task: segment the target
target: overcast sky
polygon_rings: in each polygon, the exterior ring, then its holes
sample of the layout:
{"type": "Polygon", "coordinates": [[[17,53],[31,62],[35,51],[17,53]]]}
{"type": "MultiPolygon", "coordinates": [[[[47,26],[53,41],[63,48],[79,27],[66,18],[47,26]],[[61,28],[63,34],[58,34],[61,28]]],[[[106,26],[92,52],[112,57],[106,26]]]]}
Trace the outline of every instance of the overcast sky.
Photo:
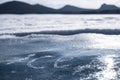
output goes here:
{"type": "Polygon", "coordinates": [[[33,4],[39,3],[40,4],[45,5],[49,7],[58,8],[62,7],[67,4],[69,4],[80,7],[87,8],[99,8],[101,4],[105,3],[108,4],[113,4],[119,7],[120,7],[120,0],[0,0],[0,3],[3,3],[9,1],[22,1],[27,2],[33,4]]]}

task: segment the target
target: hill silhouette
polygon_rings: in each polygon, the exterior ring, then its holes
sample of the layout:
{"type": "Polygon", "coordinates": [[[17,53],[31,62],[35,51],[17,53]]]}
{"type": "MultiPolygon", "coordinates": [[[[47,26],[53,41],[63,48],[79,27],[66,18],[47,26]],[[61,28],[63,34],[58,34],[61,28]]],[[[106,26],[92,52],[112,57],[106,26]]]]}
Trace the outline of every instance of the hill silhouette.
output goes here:
{"type": "Polygon", "coordinates": [[[115,6],[116,5],[109,5],[105,4],[101,5],[102,6],[98,9],[89,9],[81,8],[69,5],[67,5],[59,9],[55,9],[51,8],[41,5],[37,4],[33,5],[30,5],[30,4],[18,1],[12,1],[8,2],[5,3],[1,4],[0,5],[0,14],[119,14],[120,12],[120,8],[115,6]]]}
{"type": "Polygon", "coordinates": [[[12,2],[8,2],[0,5],[0,13],[4,13],[2,14],[7,13],[18,14],[22,14],[35,13],[53,13],[55,10],[51,8],[40,5],[39,4],[33,5],[28,4],[23,2],[15,1],[10,1],[12,2]]]}
{"type": "Polygon", "coordinates": [[[67,14],[72,13],[81,13],[89,11],[91,9],[87,9],[79,8],[74,6],[68,5],[67,5],[62,8],[58,10],[62,12],[60,13],[69,13],[67,14]]]}

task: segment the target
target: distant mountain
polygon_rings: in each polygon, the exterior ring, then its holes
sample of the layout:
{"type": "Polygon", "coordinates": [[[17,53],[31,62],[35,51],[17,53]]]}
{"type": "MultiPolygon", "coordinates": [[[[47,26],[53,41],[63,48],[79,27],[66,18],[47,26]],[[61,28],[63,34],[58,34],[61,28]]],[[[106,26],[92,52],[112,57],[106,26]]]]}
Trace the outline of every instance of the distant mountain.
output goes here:
{"type": "Polygon", "coordinates": [[[99,9],[98,11],[101,13],[107,13],[105,14],[110,13],[113,14],[111,13],[116,14],[120,14],[120,8],[114,5],[111,5],[103,4],[99,9]]]}
{"type": "Polygon", "coordinates": [[[120,10],[120,8],[116,7],[118,6],[112,5],[103,4],[99,9],[100,10],[120,10]]]}
{"type": "Polygon", "coordinates": [[[55,10],[51,8],[46,7],[41,5],[35,4],[37,5],[31,5],[23,2],[15,1],[10,1],[12,2],[8,2],[0,5],[0,13],[4,13],[2,14],[7,13],[21,14],[34,13],[51,13],[55,12],[55,10]]]}
{"type": "Polygon", "coordinates": [[[112,5],[102,4],[104,5],[100,5],[102,6],[98,9],[88,9],[80,8],[69,5],[64,6],[64,7],[58,10],[62,12],[60,13],[65,13],[69,14],[73,13],[74,14],[81,14],[79,13],[86,14],[119,14],[120,12],[120,8],[116,7],[118,6],[112,5]]]}
{"type": "Polygon", "coordinates": [[[53,9],[42,5],[37,4],[35,5],[31,5],[23,2],[17,1],[12,1],[8,2],[5,3],[1,4],[0,5],[0,14],[114,14],[112,13],[117,14],[119,14],[120,12],[120,8],[115,6],[116,5],[110,5],[104,4],[98,9],[86,9],[73,6],[69,5],[67,5],[61,8],[56,10],[57,9],[53,9]]]}
{"type": "Polygon", "coordinates": [[[68,5],[67,5],[62,8],[58,10],[65,13],[80,13],[89,11],[90,9],[79,8],[74,6],[68,5]]]}

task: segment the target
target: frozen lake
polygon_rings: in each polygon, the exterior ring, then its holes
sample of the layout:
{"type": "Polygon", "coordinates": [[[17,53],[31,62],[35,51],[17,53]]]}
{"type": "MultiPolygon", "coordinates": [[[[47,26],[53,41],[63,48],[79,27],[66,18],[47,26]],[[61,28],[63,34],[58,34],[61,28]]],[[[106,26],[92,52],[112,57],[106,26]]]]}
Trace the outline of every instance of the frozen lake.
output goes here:
{"type": "Polygon", "coordinates": [[[120,29],[119,25],[120,21],[120,15],[0,15],[0,34],[7,33],[17,33],[28,32],[32,32],[49,31],[53,31],[68,30],[72,30],[89,29],[120,29]]]}
{"type": "Polygon", "coordinates": [[[119,32],[120,26],[120,15],[0,15],[0,80],[119,80],[120,78],[120,34],[120,30],[119,32]]]}

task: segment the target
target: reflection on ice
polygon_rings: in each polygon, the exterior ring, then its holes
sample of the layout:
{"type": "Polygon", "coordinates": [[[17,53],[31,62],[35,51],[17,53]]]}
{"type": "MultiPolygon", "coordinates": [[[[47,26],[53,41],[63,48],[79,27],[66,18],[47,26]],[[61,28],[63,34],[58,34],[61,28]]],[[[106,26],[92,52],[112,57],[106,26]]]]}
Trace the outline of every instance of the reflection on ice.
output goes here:
{"type": "Polygon", "coordinates": [[[92,48],[97,49],[112,49],[117,50],[115,49],[120,49],[120,35],[110,35],[96,34],[87,34],[86,36],[85,34],[86,40],[86,41],[89,43],[85,45],[88,45],[89,48],[94,49],[92,48]]]}
{"type": "Polygon", "coordinates": [[[117,71],[114,70],[115,66],[116,62],[115,64],[114,58],[118,56],[115,55],[106,55],[108,56],[104,56],[100,58],[99,57],[100,62],[101,62],[106,66],[100,66],[103,67],[102,71],[101,71],[96,74],[98,80],[115,80],[117,77],[117,71]]]}

